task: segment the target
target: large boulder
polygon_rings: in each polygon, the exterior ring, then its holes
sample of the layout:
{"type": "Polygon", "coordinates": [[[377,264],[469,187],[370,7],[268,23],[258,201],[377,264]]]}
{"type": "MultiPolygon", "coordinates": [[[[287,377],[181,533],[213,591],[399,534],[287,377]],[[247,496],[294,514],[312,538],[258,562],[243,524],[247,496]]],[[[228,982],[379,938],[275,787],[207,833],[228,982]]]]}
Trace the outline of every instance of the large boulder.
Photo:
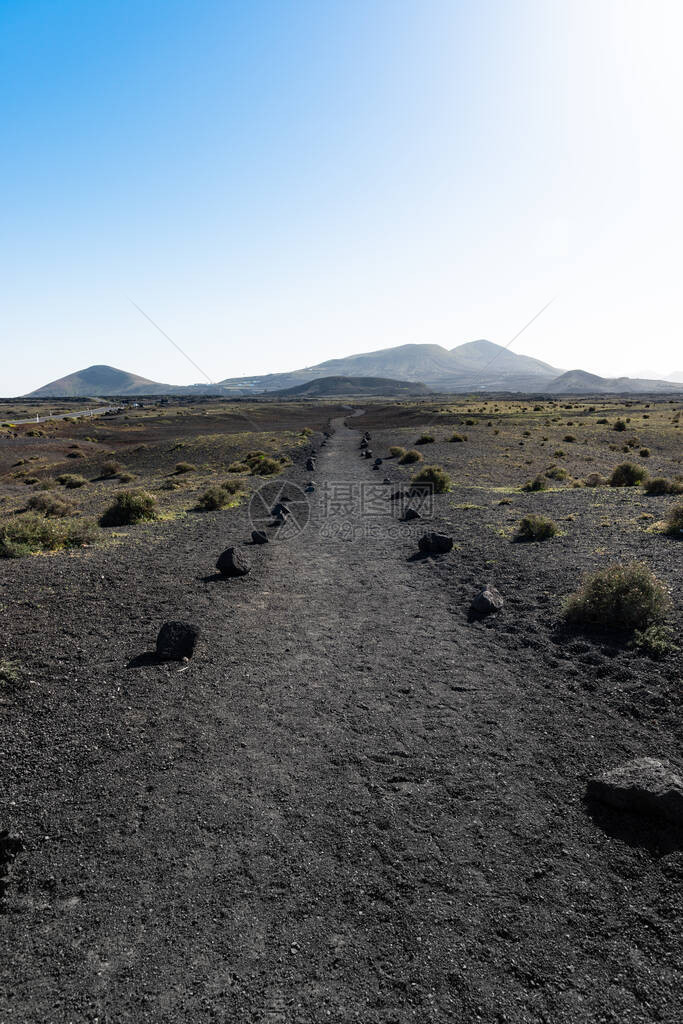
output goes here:
{"type": "Polygon", "coordinates": [[[586,798],[600,801],[620,810],[663,818],[683,827],[683,779],[666,762],[643,756],[589,780],[586,790],[586,798]]]}
{"type": "Polygon", "coordinates": [[[424,534],[419,540],[418,543],[419,550],[424,554],[443,554],[449,552],[453,546],[453,538],[443,534],[433,532],[424,534]]]}
{"type": "Polygon", "coordinates": [[[502,596],[496,588],[488,583],[481,592],[476,595],[471,604],[471,610],[478,615],[486,615],[500,610],[503,606],[504,602],[502,596]]]}
{"type": "Polygon", "coordinates": [[[158,635],[156,645],[156,652],[158,657],[164,660],[179,660],[192,657],[200,631],[198,627],[190,623],[179,621],[170,621],[163,624],[158,635]]]}
{"type": "Polygon", "coordinates": [[[250,565],[248,560],[244,554],[234,547],[229,547],[220,555],[216,563],[216,567],[222,576],[231,577],[241,577],[246,575],[250,570],[250,565]]]}

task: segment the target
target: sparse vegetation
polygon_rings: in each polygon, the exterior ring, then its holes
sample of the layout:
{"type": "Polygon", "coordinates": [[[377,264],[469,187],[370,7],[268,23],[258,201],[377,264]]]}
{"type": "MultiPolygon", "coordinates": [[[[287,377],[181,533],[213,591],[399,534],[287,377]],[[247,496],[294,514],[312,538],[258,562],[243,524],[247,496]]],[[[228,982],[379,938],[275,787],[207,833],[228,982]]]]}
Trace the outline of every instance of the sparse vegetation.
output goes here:
{"type": "Polygon", "coordinates": [[[421,453],[414,449],[406,451],[400,458],[399,461],[402,464],[413,464],[422,460],[422,456],[421,453]]]}
{"type": "Polygon", "coordinates": [[[399,458],[405,454],[406,450],[404,447],[398,446],[391,446],[389,449],[389,453],[391,457],[395,458],[399,458]]]}
{"type": "Polygon", "coordinates": [[[531,513],[523,517],[520,521],[515,532],[513,539],[517,542],[528,542],[543,541],[549,539],[558,533],[558,528],[555,522],[551,519],[543,515],[531,513]]]}
{"type": "Polygon", "coordinates": [[[157,514],[156,500],[152,494],[144,491],[129,491],[121,491],[100,518],[100,525],[104,527],[133,525],[140,522],[155,519],[157,514]]]}
{"type": "Polygon", "coordinates": [[[177,462],[175,468],[175,474],[180,475],[196,471],[196,467],[194,464],[187,462],[177,462]]]}
{"type": "Polygon", "coordinates": [[[229,481],[228,484],[220,486],[216,485],[210,487],[198,498],[197,508],[202,511],[213,511],[222,509],[233,503],[235,494],[239,487],[233,489],[233,481],[229,481]]]}
{"type": "Polygon", "coordinates": [[[521,489],[527,492],[535,492],[547,489],[548,485],[546,480],[543,474],[539,474],[532,480],[527,482],[521,489]]]}
{"type": "Polygon", "coordinates": [[[667,517],[664,531],[667,536],[683,539],[683,503],[679,503],[671,509],[667,517]]]}
{"type": "Polygon", "coordinates": [[[636,630],[633,641],[633,647],[641,653],[655,660],[661,659],[681,649],[674,641],[673,634],[668,626],[661,624],[655,624],[642,631],[636,630]]]}
{"type": "Polygon", "coordinates": [[[100,474],[102,479],[112,479],[118,476],[122,469],[121,464],[115,461],[108,461],[103,464],[100,474]]]}
{"type": "Polygon", "coordinates": [[[280,472],[282,468],[282,463],[273,458],[264,455],[256,459],[249,460],[247,456],[247,464],[253,475],[262,476],[274,475],[280,472]]]}
{"type": "Polygon", "coordinates": [[[64,548],[76,547],[92,542],[96,535],[96,528],[90,520],[82,519],[64,521],[46,518],[35,513],[27,513],[26,515],[0,523],[0,558],[11,558],[22,557],[43,551],[57,551],[64,548]]]}
{"type": "Polygon", "coordinates": [[[461,443],[465,441],[465,438],[462,434],[455,433],[450,436],[449,441],[453,443],[461,443]]]}
{"type": "Polygon", "coordinates": [[[563,609],[563,617],[569,625],[580,628],[607,630],[620,633],[632,633],[636,630],[644,630],[663,619],[669,607],[670,601],[666,588],[643,562],[625,565],[613,565],[600,570],[585,578],[579,590],[566,600],[563,609]]]}
{"type": "Polygon", "coordinates": [[[650,496],[656,496],[672,494],[683,494],[683,480],[672,480],[662,477],[656,477],[648,480],[645,484],[644,489],[646,494],[650,496]]]}
{"type": "Polygon", "coordinates": [[[429,434],[422,434],[415,443],[419,445],[423,445],[433,443],[435,442],[435,438],[429,434]]]}
{"type": "Polygon", "coordinates": [[[430,485],[434,493],[444,493],[451,490],[452,485],[450,477],[441,467],[434,465],[426,465],[416,475],[412,477],[411,483],[415,485],[430,485]]]}
{"type": "Polygon", "coordinates": [[[32,511],[39,512],[49,517],[63,518],[73,513],[73,506],[58,496],[50,495],[44,492],[30,496],[27,502],[27,508],[32,511]]]}
{"type": "Polygon", "coordinates": [[[634,463],[626,461],[618,465],[612,472],[609,478],[608,482],[611,487],[629,487],[638,485],[647,479],[648,474],[645,468],[634,463]]]}

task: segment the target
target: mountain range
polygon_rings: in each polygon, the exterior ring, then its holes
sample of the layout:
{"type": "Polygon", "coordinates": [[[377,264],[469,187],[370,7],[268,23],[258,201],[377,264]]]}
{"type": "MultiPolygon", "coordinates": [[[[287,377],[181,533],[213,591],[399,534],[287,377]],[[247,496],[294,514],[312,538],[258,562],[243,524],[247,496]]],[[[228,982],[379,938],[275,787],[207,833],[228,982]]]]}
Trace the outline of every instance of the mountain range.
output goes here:
{"type": "MultiPolygon", "coordinates": [[[[517,353],[486,340],[481,339],[449,349],[436,344],[407,344],[331,360],[289,372],[226,379],[216,383],[181,386],[163,384],[105,365],[92,366],[52,382],[31,393],[30,397],[80,397],[201,394],[246,395],[288,391],[321,379],[335,379],[327,393],[342,394],[339,378],[381,378],[377,394],[391,394],[391,386],[405,394],[405,383],[425,385],[425,389],[440,392],[497,391],[560,394],[636,393],[673,392],[683,390],[683,384],[668,380],[620,377],[605,378],[579,370],[564,371],[540,360],[517,353]]],[[[321,394],[320,385],[314,391],[321,394]]]]}

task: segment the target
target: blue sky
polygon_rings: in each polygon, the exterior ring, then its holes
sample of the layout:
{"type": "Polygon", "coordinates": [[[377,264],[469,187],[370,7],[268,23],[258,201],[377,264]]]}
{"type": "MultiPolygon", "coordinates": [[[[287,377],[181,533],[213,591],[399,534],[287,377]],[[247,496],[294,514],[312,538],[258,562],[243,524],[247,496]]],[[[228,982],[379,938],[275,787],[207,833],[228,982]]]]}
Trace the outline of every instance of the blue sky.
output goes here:
{"type": "Polygon", "coordinates": [[[108,363],[169,383],[189,383],[199,376],[129,303],[133,298],[214,378],[295,368],[328,358],[408,342],[434,342],[450,347],[481,336],[503,344],[555,294],[556,302],[513,347],[558,365],[606,373],[683,370],[681,335],[682,141],[678,108],[683,82],[676,49],[682,23],[679,5],[673,2],[502,0],[394,0],[275,2],[3,0],[0,6],[0,64],[3,140],[2,355],[1,394],[17,394],[92,363],[108,363]]]}

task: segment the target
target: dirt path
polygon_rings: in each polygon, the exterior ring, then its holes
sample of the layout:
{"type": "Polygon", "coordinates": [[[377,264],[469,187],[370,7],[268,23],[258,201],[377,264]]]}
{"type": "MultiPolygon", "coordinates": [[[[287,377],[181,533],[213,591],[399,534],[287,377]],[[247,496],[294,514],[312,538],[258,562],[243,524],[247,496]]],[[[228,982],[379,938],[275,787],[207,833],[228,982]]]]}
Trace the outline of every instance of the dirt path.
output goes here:
{"type": "MultiPolygon", "coordinates": [[[[13,815],[28,835],[11,907],[0,926],[4,946],[0,1022],[163,1021],[402,1024],[406,1021],[675,1021],[681,1009],[675,931],[664,907],[680,884],[681,858],[666,876],[643,849],[617,844],[593,824],[580,803],[583,766],[596,762],[614,727],[608,715],[586,731],[575,717],[568,728],[567,695],[558,698],[553,668],[539,669],[537,653],[501,646],[500,631],[470,624],[443,577],[443,563],[411,560],[416,535],[386,512],[358,518],[353,540],[331,535],[333,524],[316,503],[312,524],[292,540],[249,550],[255,568],[243,582],[209,579],[228,519],[199,519],[108,567],[101,552],[89,560],[90,597],[61,586],[64,620],[82,621],[96,604],[98,575],[109,584],[110,629],[79,637],[84,664],[55,700],[46,699],[8,740],[16,764],[5,795],[24,794],[13,815]],[[203,625],[201,648],[185,672],[158,666],[123,667],[164,617],[186,616],[203,625]]],[[[339,481],[376,483],[384,477],[358,456],[358,434],[341,424],[318,458],[315,499],[334,492],[339,481]]],[[[449,556],[454,577],[461,571],[456,551],[449,556]]]]}

